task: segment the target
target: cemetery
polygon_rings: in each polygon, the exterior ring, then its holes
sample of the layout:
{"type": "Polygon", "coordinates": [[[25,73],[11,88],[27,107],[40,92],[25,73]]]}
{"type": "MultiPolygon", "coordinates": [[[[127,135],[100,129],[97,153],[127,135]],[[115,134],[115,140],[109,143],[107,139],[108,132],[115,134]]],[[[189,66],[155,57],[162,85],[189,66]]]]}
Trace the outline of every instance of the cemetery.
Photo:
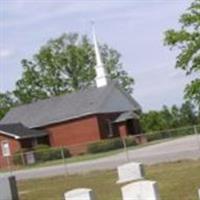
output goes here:
{"type": "Polygon", "coordinates": [[[99,171],[76,175],[67,176],[60,176],[22,181],[18,182],[19,194],[21,200],[31,200],[38,199],[38,197],[43,200],[53,199],[58,200],[65,198],[67,200],[73,200],[84,197],[84,200],[129,200],[130,194],[135,199],[136,197],[141,200],[147,200],[147,194],[153,200],[190,200],[198,200],[198,196],[200,185],[200,176],[199,171],[200,165],[200,161],[186,161],[182,161],[171,163],[152,165],[154,166],[144,166],[144,170],[139,162],[137,169],[136,164],[138,163],[129,163],[118,167],[118,169],[111,171],[99,171]],[[126,169],[131,166],[134,166],[133,164],[135,164],[135,169],[136,174],[140,172],[140,177],[135,178],[133,172],[129,172],[129,177],[133,178],[126,181],[125,180],[127,174],[122,168],[126,169]],[[124,177],[123,183],[119,184],[120,177],[124,177]]]}
{"type": "Polygon", "coordinates": [[[9,0],[0,0],[0,25],[3,32],[0,42],[0,175],[0,200],[200,200],[200,80],[199,76],[200,68],[200,0],[191,0],[189,5],[187,0],[155,1],[99,1],[85,1],[79,0],[75,2],[67,0],[59,1],[9,0]],[[101,36],[99,41],[96,35],[94,20],[98,22],[101,36]],[[162,46],[168,46],[175,54],[168,53],[162,46]],[[86,26],[91,20],[91,32],[86,26]],[[175,67],[181,71],[173,71],[175,67]]]}

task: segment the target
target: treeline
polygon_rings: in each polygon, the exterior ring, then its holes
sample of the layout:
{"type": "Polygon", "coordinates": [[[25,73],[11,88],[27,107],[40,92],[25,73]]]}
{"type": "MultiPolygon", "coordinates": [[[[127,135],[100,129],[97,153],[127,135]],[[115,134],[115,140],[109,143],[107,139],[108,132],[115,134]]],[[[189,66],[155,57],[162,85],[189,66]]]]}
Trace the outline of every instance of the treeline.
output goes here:
{"type": "Polygon", "coordinates": [[[191,102],[188,101],[184,103],[179,107],[178,108],[175,104],[171,107],[163,106],[162,110],[158,111],[150,111],[141,115],[141,126],[144,132],[149,132],[163,130],[176,128],[193,125],[198,124],[200,123],[200,113],[191,102]]]}

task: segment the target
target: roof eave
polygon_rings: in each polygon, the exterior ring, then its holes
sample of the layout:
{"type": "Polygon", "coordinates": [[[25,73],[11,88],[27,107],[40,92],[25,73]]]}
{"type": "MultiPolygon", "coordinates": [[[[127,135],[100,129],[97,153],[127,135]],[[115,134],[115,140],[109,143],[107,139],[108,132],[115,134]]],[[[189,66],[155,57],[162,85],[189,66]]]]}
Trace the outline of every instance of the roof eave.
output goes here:
{"type": "Polygon", "coordinates": [[[13,137],[15,139],[20,139],[21,137],[11,133],[3,131],[4,130],[0,130],[0,134],[1,133],[7,136],[13,137]]]}

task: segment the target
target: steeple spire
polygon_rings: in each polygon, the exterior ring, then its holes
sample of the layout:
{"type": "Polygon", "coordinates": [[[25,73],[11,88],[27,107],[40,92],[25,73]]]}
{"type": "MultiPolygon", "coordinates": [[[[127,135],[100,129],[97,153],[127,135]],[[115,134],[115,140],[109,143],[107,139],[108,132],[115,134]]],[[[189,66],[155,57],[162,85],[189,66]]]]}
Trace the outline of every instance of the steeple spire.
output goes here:
{"type": "Polygon", "coordinates": [[[102,63],[101,55],[100,53],[98,44],[95,31],[94,22],[92,22],[92,29],[94,46],[96,61],[95,72],[96,70],[96,75],[95,80],[97,88],[102,87],[107,85],[107,77],[103,62],[102,63]]]}

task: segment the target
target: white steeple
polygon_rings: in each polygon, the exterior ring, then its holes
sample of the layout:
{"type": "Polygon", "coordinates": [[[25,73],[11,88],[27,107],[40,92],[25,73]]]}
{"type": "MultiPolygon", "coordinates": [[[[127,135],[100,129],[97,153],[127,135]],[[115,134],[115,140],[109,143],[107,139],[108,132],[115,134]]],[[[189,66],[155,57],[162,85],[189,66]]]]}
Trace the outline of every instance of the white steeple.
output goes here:
{"type": "Polygon", "coordinates": [[[104,65],[102,61],[101,56],[99,49],[97,40],[95,32],[94,22],[92,22],[93,34],[93,38],[94,46],[96,61],[95,72],[96,70],[96,75],[95,79],[96,85],[98,88],[101,87],[106,86],[108,81],[107,79],[107,75],[105,70],[104,65]]]}

